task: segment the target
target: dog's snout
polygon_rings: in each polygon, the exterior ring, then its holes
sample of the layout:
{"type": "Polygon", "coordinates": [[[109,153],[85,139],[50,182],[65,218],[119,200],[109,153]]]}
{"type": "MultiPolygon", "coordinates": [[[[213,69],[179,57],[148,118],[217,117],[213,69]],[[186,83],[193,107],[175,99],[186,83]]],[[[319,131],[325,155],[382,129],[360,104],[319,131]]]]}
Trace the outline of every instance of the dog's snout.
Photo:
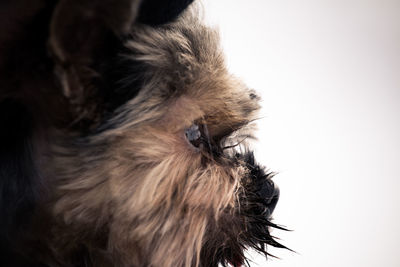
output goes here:
{"type": "Polygon", "coordinates": [[[259,193],[262,198],[263,198],[268,209],[268,217],[272,214],[276,206],[279,199],[280,193],[279,187],[274,184],[271,180],[268,180],[262,187],[259,193]]]}
{"type": "Polygon", "coordinates": [[[278,188],[275,184],[274,186],[273,193],[272,197],[268,199],[269,203],[268,202],[268,207],[270,215],[271,215],[275,208],[279,199],[280,193],[279,186],[278,188]]]}

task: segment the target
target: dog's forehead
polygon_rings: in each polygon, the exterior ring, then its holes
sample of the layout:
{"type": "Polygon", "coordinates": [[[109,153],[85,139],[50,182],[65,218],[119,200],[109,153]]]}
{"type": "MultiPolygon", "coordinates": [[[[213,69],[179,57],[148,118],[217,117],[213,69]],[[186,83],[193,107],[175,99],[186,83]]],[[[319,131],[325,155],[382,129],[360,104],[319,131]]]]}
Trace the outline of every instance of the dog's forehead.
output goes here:
{"type": "Polygon", "coordinates": [[[139,27],[132,32],[132,38],[125,44],[129,52],[126,56],[135,64],[139,64],[142,69],[141,78],[143,82],[141,95],[148,103],[152,103],[163,107],[167,110],[163,116],[167,120],[172,120],[182,116],[182,121],[190,121],[206,117],[209,124],[227,124],[231,125],[242,124],[253,119],[259,107],[257,94],[235,77],[227,70],[217,31],[206,26],[188,12],[174,23],[156,29],[148,26],[139,27]]]}

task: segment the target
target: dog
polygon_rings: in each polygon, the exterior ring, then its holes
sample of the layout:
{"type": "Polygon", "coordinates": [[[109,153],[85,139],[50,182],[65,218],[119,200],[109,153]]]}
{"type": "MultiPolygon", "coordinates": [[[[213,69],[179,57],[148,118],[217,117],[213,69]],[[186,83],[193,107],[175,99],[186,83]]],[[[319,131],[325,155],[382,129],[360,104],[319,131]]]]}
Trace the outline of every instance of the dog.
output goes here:
{"type": "Polygon", "coordinates": [[[243,251],[250,247],[268,256],[267,245],[285,248],[270,235],[270,227],[284,229],[270,220],[279,197],[279,191],[271,179],[273,174],[257,163],[245,140],[252,139],[253,125],[260,107],[258,95],[227,71],[217,31],[205,25],[199,17],[197,4],[189,0],[69,0],[47,1],[10,0],[0,3],[3,30],[0,36],[0,232],[1,266],[52,266],[158,266],[243,266],[247,261],[243,251]]]}

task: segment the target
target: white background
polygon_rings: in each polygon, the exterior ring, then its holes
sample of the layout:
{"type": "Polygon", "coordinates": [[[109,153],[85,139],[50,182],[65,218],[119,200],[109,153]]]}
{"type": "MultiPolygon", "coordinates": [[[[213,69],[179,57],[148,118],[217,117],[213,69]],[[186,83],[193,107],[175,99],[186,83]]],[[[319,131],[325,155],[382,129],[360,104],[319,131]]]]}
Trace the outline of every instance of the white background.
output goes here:
{"type": "Polygon", "coordinates": [[[287,267],[400,267],[400,41],[400,1],[378,0],[274,0],[241,0],[210,0],[204,3],[206,16],[211,23],[219,25],[230,69],[251,87],[259,91],[263,99],[263,119],[259,121],[259,141],[258,158],[264,165],[279,173],[275,178],[281,189],[281,198],[275,213],[275,222],[294,230],[288,233],[276,230],[272,233],[297,253],[270,249],[272,253],[281,258],[265,260],[258,256],[252,266],[287,267]]]}

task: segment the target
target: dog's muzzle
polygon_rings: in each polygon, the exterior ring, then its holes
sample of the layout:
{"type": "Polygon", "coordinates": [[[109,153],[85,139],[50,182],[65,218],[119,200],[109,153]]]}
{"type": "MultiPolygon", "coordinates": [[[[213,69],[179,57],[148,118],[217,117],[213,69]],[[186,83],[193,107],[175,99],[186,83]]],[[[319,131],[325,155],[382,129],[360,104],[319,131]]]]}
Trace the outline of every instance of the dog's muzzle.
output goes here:
{"type": "Polygon", "coordinates": [[[260,197],[262,197],[265,201],[265,203],[268,209],[268,212],[267,217],[271,216],[276,206],[279,199],[280,193],[279,187],[274,184],[271,180],[268,180],[262,187],[260,191],[259,192],[260,197]]]}

